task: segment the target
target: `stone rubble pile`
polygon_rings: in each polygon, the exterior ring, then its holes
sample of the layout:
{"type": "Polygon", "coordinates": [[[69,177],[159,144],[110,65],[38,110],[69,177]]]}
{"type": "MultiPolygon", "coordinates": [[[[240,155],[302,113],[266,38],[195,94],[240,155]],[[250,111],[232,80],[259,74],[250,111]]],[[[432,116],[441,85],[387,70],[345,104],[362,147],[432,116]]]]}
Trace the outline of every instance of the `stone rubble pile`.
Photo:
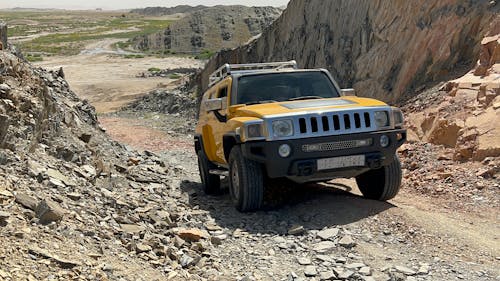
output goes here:
{"type": "MultiPolygon", "coordinates": [[[[192,123],[197,113],[198,103],[198,99],[196,95],[196,89],[192,87],[190,79],[181,81],[180,85],[173,89],[169,89],[159,88],[152,91],[123,108],[122,110],[142,113],[145,112],[151,112],[175,115],[186,117],[187,121],[192,123]]],[[[183,127],[188,127],[185,123],[183,127]]]]}
{"type": "MultiPolygon", "coordinates": [[[[79,100],[69,88],[60,71],[48,71],[32,67],[21,59],[7,52],[0,52],[0,225],[0,238],[2,246],[0,250],[0,278],[8,280],[28,279],[39,280],[56,276],[63,279],[78,278],[92,280],[106,278],[120,278],[120,274],[127,274],[127,278],[148,280],[168,276],[175,279],[198,280],[202,270],[192,269],[212,246],[208,241],[184,241],[178,233],[185,228],[192,228],[191,207],[179,200],[181,191],[173,192],[171,182],[182,175],[182,170],[171,167],[156,155],[149,152],[139,153],[109,139],[98,123],[94,108],[88,102],[79,100]],[[123,273],[126,267],[139,269],[134,273],[123,273]]],[[[210,258],[205,258],[203,264],[211,264],[210,258]]]]}
{"type": "Polygon", "coordinates": [[[481,161],[489,157],[500,157],[500,128],[498,124],[500,120],[500,17],[491,22],[490,30],[481,43],[481,53],[476,67],[464,76],[426,91],[408,101],[404,109],[408,117],[408,127],[410,131],[410,139],[423,141],[455,149],[453,159],[460,161],[466,161],[470,160],[481,161]]]}

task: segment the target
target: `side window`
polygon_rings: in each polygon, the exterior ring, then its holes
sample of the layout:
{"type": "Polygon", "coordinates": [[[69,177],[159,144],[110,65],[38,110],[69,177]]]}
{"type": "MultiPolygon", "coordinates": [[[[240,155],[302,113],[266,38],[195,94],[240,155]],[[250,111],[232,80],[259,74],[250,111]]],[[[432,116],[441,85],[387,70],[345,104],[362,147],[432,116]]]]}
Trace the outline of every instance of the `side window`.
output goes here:
{"type": "Polygon", "coordinates": [[[228,93],[228,88],[226,87],[228,86],[224,87],[220,89],[218,94],[218,98],[222,98],[227,97],[228,93]]]}

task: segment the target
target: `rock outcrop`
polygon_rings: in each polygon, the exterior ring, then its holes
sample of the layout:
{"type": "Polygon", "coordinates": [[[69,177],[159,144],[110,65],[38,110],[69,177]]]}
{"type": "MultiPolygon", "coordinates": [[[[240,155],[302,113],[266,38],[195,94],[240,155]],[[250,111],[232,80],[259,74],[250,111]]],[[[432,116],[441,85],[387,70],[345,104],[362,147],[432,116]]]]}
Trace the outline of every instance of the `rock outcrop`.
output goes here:
{"type": "Polygon", "coordinates": [[[261,33],[263,29],[271,24],[281,13],[281,9],[270,7],[221,6],[216,6],[194,12],[183,18],[172,23],[167,29],[162,32],[150,35],[140,36],[133,40],[135,47],[141,50],[168,50],[172,52],[183,53],[199,53],[205,50],[216,51],[225,48],[234,48],[246,44],[252,37],[261,33]]]}
{"type": "Polygon", "coordinates": [[[149,7],[137,9],[133,9],[129,12],[132,13],[148,16],[162,16],[178,14],[185,13],[191,13],[200,10],[208,8],[207,6],[199,5],[195,6],[183,5],[177,5],[179,6],[171,7],[149,7]]]}
{"type": "Polygon", "coordinates": [[[296,59],[301,67],[323,67],[329,69],[342,87],[354,87],[359,95],[378,98],[392,103],[409,93],[415,92],[430,82],[443,81],[463,66],[470,66],[477,57],[480,49],[477,43],[481,41],[491,21],[499,11],[498,1],[481,0],[477,1],[449,0],[413,1],[399,0],[395,1],[377,0],[322,1],[318,0],[292,0],[280,18],[264,31],[261,37],[247,45],[230,51],[223,51],[209,62],[202,76],[202,85],[207,85],[208,77],[217,67],[226,62],[232,63],[274,61],[296,59]]]}
{"type": "Polygon", "coordinates": [[[489,31],[481,42],[481,53],[476,67],[464,76],[444,84],[440,87],[425,92],[410,100],[405,107],[405,111],[408,115],[407,119],[410,135],[410,139],[423,141],[445,146],[454,149],[454,159],[462,161],[470,159],[480,161],[490,157],[496,157],[500,156],[500,103],[500,15],[491,23],[489,31]]]}

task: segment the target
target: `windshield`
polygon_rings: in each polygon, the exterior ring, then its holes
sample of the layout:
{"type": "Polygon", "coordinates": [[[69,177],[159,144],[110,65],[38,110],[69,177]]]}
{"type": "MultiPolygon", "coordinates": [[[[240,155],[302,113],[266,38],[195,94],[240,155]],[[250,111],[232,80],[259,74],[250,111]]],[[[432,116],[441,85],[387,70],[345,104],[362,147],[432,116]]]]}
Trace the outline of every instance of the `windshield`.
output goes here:
{"type": "Polygon", "coordinates": [[[311,71],[307,72],[296,72],[263,74],[243,76],[239,78],[237,86],[238,88],[235,104],[251,104],[286,101],[293,100],[311,99],[320,98],[330,98],[339,97],[339,94],[328,76],[324,72],[318,71],[311,71]]]}

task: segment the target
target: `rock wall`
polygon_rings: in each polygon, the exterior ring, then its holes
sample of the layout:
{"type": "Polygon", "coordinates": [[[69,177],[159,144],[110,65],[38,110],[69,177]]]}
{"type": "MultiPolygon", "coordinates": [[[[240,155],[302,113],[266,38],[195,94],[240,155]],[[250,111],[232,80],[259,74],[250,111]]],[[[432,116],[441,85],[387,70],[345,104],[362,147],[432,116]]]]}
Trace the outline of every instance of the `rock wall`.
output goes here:
{"type": "Polygon", "coordinates": [[[462,161],[471,160],[483,161],[487,158],[500,156],[500,102],[500,14],[491,23],[489,30],[485,37],[481,42],[481,53],[476,67],[464,76],[444,84],[437,89],[426,91],[407,102],[403,109],[407,115],[407,124],[409,135],[409,140],[423,141],[445,146],[454,149],[453,159],[462,161]]]}
{"type": "Polygon", "coordinates": [[[312,0],[292,0],[280,18],[264,31],[261,37],[247,45],[237,49],[221,52],[209,62],[201,76],[201,89],[206,87],[209,74],[224,62],[237,63],[287,60],[296,59],[301,67],[321,67],[329,69],[342,87],[355,87],[358,95],[378,98],[393,103],[407,94],[421,89],[426,83],[445,80],[465,65],[467,71],[475,60],[479,52],[478,42],[482,39],[486,28],[499,9],[498,1],[434,0],[425,1],[409,0],[334,0],[330,1],[312,0]]]}
{"type": "Polygon", "coordinates": [[[216,51],[225,48],[234,48],[246,44],[252,37],[261,33],[263,29],[271,24],[281,13],[281,9],[270,7],[221,6],[217,6],[195,12],[171,24],[167,29],[162,32],[150,35],[142,36],[133,39],[134,45],[137,49],[144,50],[168,50],[179,53],[199,53],[204,50],[216,51]]]}

